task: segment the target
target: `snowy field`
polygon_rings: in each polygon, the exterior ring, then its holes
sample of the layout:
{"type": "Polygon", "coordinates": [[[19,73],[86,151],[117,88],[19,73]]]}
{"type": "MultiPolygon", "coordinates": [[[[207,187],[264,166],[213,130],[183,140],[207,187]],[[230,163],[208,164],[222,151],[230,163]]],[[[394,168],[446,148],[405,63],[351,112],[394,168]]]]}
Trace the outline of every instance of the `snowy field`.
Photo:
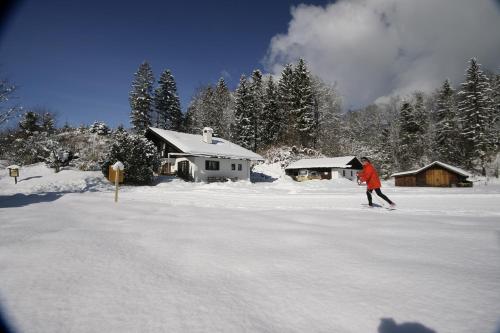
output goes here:
{"type": "Polygon", "coordinates": [[[299,183],[284,179],[269,183],[196,184],[165,178],[154,186],[122,188],[118,204],[113,203],[113,188],[99,173],[64,170],[56,174],[41,165],[22,168],[20,181],[16,186],[3,170],[0,180],[0,300],[7,317],[20,332],[276,332],[401,333],[405,332],[474,333],[494,333],[500,319],[500,185],[475,184],[473,189],[397,188],[384,183],[383,191],[398,204],[397,210],[364,207],[364,188],[347,181],[315,181],[299,183]],[[383,318],[391,318],[398,324],[391,329],[388,320],[381,325],[383,318]]]}

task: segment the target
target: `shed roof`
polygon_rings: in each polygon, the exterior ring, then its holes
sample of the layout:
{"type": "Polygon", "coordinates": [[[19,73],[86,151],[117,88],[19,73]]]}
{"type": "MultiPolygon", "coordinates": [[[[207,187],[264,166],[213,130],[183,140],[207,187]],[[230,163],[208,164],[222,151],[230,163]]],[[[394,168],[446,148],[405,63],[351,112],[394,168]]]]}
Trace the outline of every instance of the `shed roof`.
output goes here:
{"type": "Polygon", "coordinates": [[[414,175],[419,173],[435,165],[438,165],[450,171],[465,177],[470,177],[469,173],[461,169],[447,164],[439,161],[435,161],[419,169],[411,171],[401,172],[392,174],[391,177],[401,176],[414,175]]]}
{"type": "Polygon", "coordinates": [[[223,158],[245,159],[252,160],[263,160],[262,156],[222,138],[212,137],[212,144],[203,142],[203,136],[162,129],[151,127],[147,129],[156,134],[186,154],[205,156],[213,156],[223,158]]]}
{"type": "MultiPolygon", "coordinates": [[[[342,157],[327,158],[307,159],[302,159],[294,162],[289,165],[286,169],[298,169],[319,168],[348,168],[352,166],[351,164],[354,159],[358,158],[354,156],[344,156],[342,157]]],[[[360,161],[356,161],[360,164],[360,161]]]]}

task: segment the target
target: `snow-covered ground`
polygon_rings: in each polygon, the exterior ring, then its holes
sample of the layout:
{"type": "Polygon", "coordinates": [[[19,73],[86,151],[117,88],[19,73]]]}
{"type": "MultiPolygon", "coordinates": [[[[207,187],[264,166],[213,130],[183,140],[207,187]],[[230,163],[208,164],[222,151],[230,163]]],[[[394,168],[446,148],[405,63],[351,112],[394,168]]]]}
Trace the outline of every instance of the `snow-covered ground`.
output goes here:
{"type": "Polygon", "coordinates": [[[500,183],[486,186],[478,183],[473,189],[399,188],[384,183],[383,191],[399,205],[396,211],[361,206],[365,201],[364,188],[347,181],[314,181],[299,183],[286,179],[265,183],[193,184],[165,177],[154,186],[123,187],[117,205],[113,201],[113,188],[99,173],[64,170],[57,174],[41,165],[23,168],[17,186],[3,171],[0,180],[0,301],[10,320],[20,332],[345,332],[359,333],[376,332],[407,332],[402,329],[390,331],[381,326],[381,318],[393,318],[397,323],[414,322],[440,333],[493,333],[500,317],[500,183]]]}

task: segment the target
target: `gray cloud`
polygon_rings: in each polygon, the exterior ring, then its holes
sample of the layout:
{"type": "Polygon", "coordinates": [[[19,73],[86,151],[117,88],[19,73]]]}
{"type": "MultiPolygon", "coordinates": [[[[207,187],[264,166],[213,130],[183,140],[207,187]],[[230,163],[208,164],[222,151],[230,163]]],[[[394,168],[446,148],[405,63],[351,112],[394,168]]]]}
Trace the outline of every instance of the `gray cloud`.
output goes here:
{"type": "Polygon", "coordinates": [[[341,0],[325,7],[309,5],[301,5],[291,9],[292,19],[287,33],[273,36],[264,63],[271,73],[278,74],[285,63],[294,62],[301,57],[307,61],[313,73],[330,83],[337,82],[346,106],[358,107],[391,95],[405,95],[415,90],[430,91],[438,86],[448,77],[456,84],[462,81],[468,59],[475,56],[486,67],[496,71],[500,66],[500,8],[495,0],[341,0]]]}

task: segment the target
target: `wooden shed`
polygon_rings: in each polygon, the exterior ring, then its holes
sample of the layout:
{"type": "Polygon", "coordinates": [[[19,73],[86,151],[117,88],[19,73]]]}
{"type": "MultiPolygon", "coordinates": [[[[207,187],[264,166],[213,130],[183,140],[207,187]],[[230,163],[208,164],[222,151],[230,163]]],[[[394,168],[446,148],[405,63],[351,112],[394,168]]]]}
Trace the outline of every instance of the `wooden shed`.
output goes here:
{"type": "Polygon", "coordinates": [[[467,180],[470,175],[465,171],[456,167],[437,161],[436,161],[417,170],[396,173],[390,176],[395,178],[395,186],[414,186],[423,187],[427,186],[432,187],[450,187],[454,186],[461,187],[471,187],[473,183],[467,180]]]}

